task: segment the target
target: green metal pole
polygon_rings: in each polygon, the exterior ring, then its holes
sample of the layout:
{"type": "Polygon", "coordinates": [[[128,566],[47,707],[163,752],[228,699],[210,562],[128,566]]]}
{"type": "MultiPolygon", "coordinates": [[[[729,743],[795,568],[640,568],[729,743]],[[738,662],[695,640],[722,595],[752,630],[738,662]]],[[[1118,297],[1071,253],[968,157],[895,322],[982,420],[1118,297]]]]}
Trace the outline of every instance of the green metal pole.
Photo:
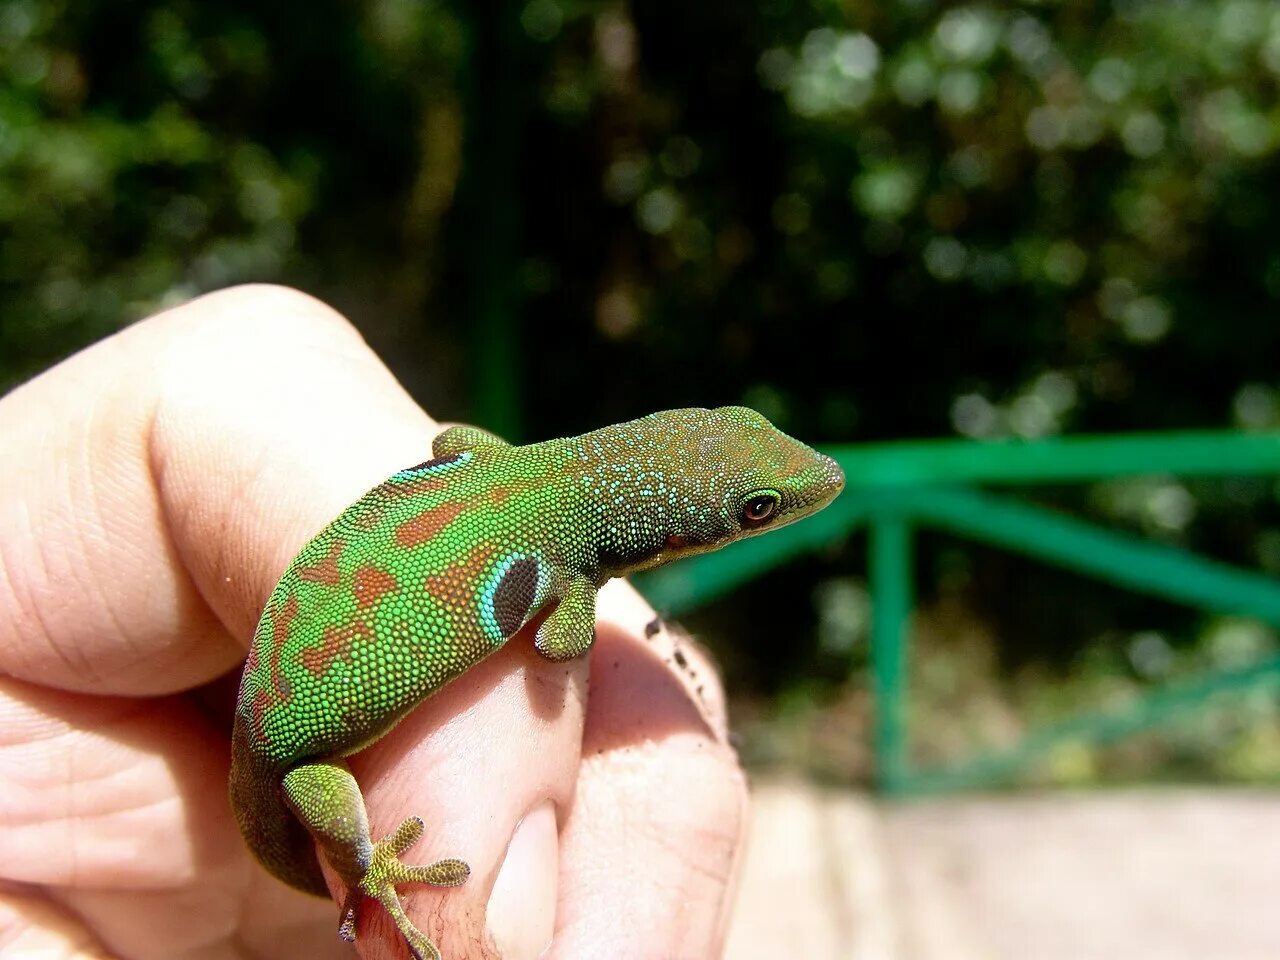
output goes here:
{"type": "Polygon", "coordinates": [[[1214,611],[1252,616],[1280,626],[1280,583],[1273,577],[1238,568],[1176,548],[1117,533],[1040,507],[974,490],[922,488],[903,494],[903,500],[921,522],[1042,559],[1068,569],[1084,572],[1127,588],[1214,611]]]}
{"type": "Polygon", "coordinates": [[[522,151],[522,124],[528,88],[519,20],[521,5],[515,0],[481,0],[471,7],[471,93],[465,132],[466,141],[465,206],[467,218],[469,306],[468,350],[473,398],[472,420],[513,442],[521,438],[522,373],[517,275],[519,254],[519,176],[522,151]]]}
{"type": "Polygon", "coordinates": [[[872,603],[872,676],[876,714],[875,745],[879,785],[886,794],[898,793],[909,775],[907,745],[906,687],[908,656],[908,621],[913,603],[911,526],[905,516],[895,513],[880,513],[870,523],[869,562],[872,603]]]}
{"type": "Polygon", "coordinates": [[[1033,441],[998,441],[978,443],[964,440],[911,441],[826,447],[824,451],[835,457],[845,471],[848,492],[861,487],[915,487],[925,485],[973,483],[1019,484],[1080,481],[1165,472],[1183,476],[1220,476],[1273,475],[1280,471],[1280,432],[1250,434],[1224,431],[1076,436],[1033,441]]]}

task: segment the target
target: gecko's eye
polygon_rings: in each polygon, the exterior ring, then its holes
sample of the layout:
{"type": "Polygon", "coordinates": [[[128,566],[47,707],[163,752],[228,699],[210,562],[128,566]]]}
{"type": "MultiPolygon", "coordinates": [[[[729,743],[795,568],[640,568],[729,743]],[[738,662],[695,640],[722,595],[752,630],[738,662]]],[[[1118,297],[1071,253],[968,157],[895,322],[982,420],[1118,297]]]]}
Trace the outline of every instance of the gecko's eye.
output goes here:
{"type": "Polygon", "coordinates": [[[741,511],[741,516],[744,526],[757,526],[764,523],[776,513],[780,497],[772,491],[764,491],[753,495],[744,502],[741,511]]]}

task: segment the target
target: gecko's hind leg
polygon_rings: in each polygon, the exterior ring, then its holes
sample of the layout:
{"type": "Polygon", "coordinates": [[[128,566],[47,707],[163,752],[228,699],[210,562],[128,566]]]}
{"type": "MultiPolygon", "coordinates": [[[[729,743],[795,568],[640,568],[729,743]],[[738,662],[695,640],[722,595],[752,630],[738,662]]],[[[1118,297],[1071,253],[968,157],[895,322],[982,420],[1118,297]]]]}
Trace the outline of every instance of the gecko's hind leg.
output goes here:
{"type": "Polygon", "coordinates": [[[468,879],[469,867],[459,859],[444,859],[428,865],[408,865],[399,856],[421,837],[425,827],[421,818],[408,817],[392,835],[375,842],[371,839],[362,794],[347,766],[338,760],[297,766],[284,776],[283,787],[286,803],[325,851],[326,858],[348,886],[341,913],[339,937],[350,942],[357,937],[357,913],[361,900],[370,896],[384,906],[417,960],[440,960],[440,953],[428,938],[417,929],[403,909],[395,887],[401,883],[423,883],[435,886],[456,886],[468,879]]]}
{"type": "Polygon", "coordinates": [[[422,836],[424,823],[418,816],[405,819],[396,832],[373,845],[371,861],[358,883],[358,888],[364,895],[378,900],[392,918],[418,960],[440,960],[440,954],[429,940],[419,932],[404,912],[396,890],[399,883],[419,883],[445,887],[461,885],[469,875],[469,865],[457,859],[444,859],[428,865],[407,865],[400,860],[400,855],[422,836]]]}

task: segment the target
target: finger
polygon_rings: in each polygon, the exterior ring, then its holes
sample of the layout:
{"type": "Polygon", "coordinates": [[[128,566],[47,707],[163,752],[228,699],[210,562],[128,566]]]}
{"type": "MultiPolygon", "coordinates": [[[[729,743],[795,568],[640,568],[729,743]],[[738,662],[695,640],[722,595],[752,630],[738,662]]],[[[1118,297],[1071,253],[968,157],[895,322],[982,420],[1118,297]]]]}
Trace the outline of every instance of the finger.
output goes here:
{"type": "Polygon", "coordinates": [[[344,320],[318,302],[290,291],[260,286],[217,293],[141,323],[91,348],[9,395],[0,405],[0,491],[0,670],[42,684],[106,693],[150,694],[182,689],[225,671],[240,659],[264,597],[298,545],[361,491],[422,454],[433,428],[344,320]]]}
{"type": "Polygon", "coordinates": [[[246,897],[246,858],[237,831],[226,811],[226,736],[212,729],[185,698],[172,697],[151,700],[73,695],[0,677],[0,876],[48,891],[53,899],[32,896],[0,904],[0,955],[11,942],[32,945],[13,956],[81,956],[69,945],[60,953],[53,946],[74,941],[86,956],[184,956],[205,950],[242,924],[237,940],[257,956],[342,957],[331,929],[332,908],[256,874],[246,897]]]}
{"type": "Polygon", "coordinates": [[[577,795],[562,835],[562,911],[556,937],[554,957],[621,956],[638,959],[717,957],[721,951],[746,828],[747,796],[744,775],[726,739],[723,696],[715,671],[697,648],[663,630],[644,636],[653,615],[630,588],[619,584],[602,591],[602,612],[609,622],[601,627],[591,669],[591,692],[583,748],[584,757],[577,795]]]}
{"type": "Polygon", "coordinates": [[[157,321],[96,345],[5,397],[0,408],[0,562],[0,671],[32,682],[72,689],[120,693],[165,691],[223,671],[237,658],[237,647],[210,612],[178,561],[150,471],[147,440],[157,401],[157,378],[148,365],[164,354],[173,327],[157,321]]]}
{"type": "Polygon", "coordinates": [[[96,939],[80,918],[42,897],[19,892],[17,888],[0,886],[0,948],[6,956],[60,958],[64,960],[109,960],[110,955],[96,939]]]}
{"type": "Polygon", "coordinates": [[[10,880],[51,886],[122,887],[136,890],[214,880],[226,872],[238,837],[225,812],[226,749],[224,737],[211,729],[190,703],[178,697],[152,701],[76,695],[27,684],[11,678],[0,678],[0,837],[0,875],[10,880]]]}
{"type": "MultiPolygon", "coordinates": [[[[212,943],[236,925],[247,872],[239,836],[226,811],[225,788],[227,766],[225,733],[213,730],[187,698],[169,697],[151,700],[72,694],[0,677],[0,876],[43,888],[114,956],[179,956],[212,943]]],[[[30,923],[49,921],[48,937],[63,935],[54,911],[26,915],[30,923]]],[[[283,904],[279,904],[271,923],[279,925],[283,904]]]]}
{"type": "MultiPolygon", "coordinates": [[[[457,682],[434,696],[384,739],[350,761],[357,780],[364,786],[374,836],[389,835],[406,816],[421,816],[427,827],[423,837],[405,856],[406,862],[425,863],[457,857],[470,865],[472,874],[460,889],[443,889],[412,885],[399,889],[408,912],[446,958],[538,957],[554,934],[559,880],[559,832],[561,816],[571,803],[578,768],[585,695],[585,663],[550,663],[534,652],[528,629],[457,682]]],[[[376,904],[365,904],[358,943],[366,957],[403,956],[388,917],[376,904]]]]}

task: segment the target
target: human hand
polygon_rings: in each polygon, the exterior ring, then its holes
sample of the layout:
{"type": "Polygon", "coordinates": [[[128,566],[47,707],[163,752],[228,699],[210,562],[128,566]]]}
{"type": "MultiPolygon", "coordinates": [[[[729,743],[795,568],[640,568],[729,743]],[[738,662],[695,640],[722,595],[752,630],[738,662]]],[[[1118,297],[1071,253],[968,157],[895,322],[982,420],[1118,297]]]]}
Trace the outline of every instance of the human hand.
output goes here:
{"type": "MultiPolygon", "coordinates": [[[[337,907],[280,885],[253,860],[241,841],[226,799],[230,721],[236,678],[263,601],[298,548],[346,505],[389,474],[427,457],[435,427],[343,320],[317,301],[280,288],[248,287],[216,293],[143,322],[76,356],[0,402],[0,954],[68,957],[348,957],[352,949],[337,940],[337,907]]],[[[549,664],[522,635],[424,705],[351,763],[365,794],[376,836],[416,813],[428,831],[406,858],[420,863],[454,855],[470,862],[472,877],[458,889],[401,888],[407,911],[450,960],[485,957],[548,957],[705,958],[721,951],[745,824],[745,783],[725,735],[724,705],[714,671],[697,650],[664,632],[644,637],[652,613],[627,586],[616,582],[600,593],[598,638],[591,659],[549,664]]],[[[362,913],[358,949],[364,957],[407,956],[397,932],[376,906],[362,913]]]]}

